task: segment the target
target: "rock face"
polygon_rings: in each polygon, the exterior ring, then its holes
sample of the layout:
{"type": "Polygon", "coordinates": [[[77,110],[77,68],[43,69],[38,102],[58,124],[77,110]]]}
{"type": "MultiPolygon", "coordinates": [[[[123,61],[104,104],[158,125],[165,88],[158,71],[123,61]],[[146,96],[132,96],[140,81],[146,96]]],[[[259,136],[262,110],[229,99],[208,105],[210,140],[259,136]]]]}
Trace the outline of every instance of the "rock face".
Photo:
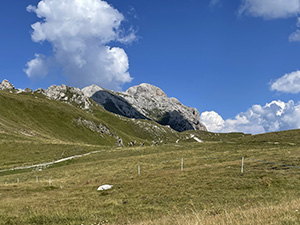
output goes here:
{"type": "Polygon", "coordinates": [[[64,85],[58,86],[54,85],[50,86],[47,90],[41,89],[39,89],[35,92],[41,93],[45,95],[50,99],[63,101],[68,102],[72,102],[78,105],[80,108],[85,109],[89,109],[89,107],[91,103],[88,97],[84,95],[84,94],[79,88],[69,87],[63,84],[64,85]]]}
{"type": "Polygon", "coordinates": [[[136,109],[131,105],[130,105],[126,99],[114,92],[106,90],[96,85],[91,85],[91,86],[83,88],[82,91],[85,95],[86,96],[91,98],[96,102],[103,106],[106,110],[126,117],[140,119],[148,119],[141,112],[136,109]]]}
{"type": "Polygon", "coordinates": [[[86,96],[90,97],[99,104],[103,105],[106,110],[131,118],[146,119],[154,120],[163,125],[168,125],[179,132],[187,130],[206,130],[205,126],[199,122],[199,113],[197,109],[185,106],[179,102],[176,98],[168,98],[166,94],[159,88],[149,84],[144,83],[130,88],[125,92],[119,93],[106,90],[95,85],[84,88],[82,91],[86,96]]]}
{"type": "Polygon", "coordinates": [[[0,85],[0,90],[8,90],[15,89],[14,85],[11,84],[8,80],[4,79],[0,85]]]}

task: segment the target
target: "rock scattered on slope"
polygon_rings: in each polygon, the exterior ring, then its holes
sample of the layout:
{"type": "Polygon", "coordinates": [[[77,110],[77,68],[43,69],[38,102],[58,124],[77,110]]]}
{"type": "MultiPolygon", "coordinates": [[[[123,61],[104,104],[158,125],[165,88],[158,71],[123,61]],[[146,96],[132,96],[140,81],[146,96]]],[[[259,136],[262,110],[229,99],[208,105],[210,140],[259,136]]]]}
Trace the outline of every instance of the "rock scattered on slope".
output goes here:
{"type": "Polygon", "coordinates": [[[96,123],[92,121],[87,120],[82,118],[78,118],[76,121],[78,125],[83,126],[89,129],[94,132],[97,132],[103,134],[111,135],[111,133],[109,129],[110,128],[108,128],[104,125],[100,123],[99,125],[96,125],[96,123]]]}

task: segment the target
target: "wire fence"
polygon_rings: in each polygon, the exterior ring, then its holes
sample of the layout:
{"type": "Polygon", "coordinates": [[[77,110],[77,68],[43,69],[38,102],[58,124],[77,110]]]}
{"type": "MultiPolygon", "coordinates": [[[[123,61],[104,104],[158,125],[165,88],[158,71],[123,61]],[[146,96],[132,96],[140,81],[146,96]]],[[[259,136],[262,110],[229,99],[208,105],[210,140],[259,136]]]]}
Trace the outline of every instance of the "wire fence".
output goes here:
{"type": "MultiPolygon", "coordinates": [[[[299,176],[300,172],[300,166],[285,163],[281,163],[247,157],[210,157],[195,156],[191,157],[179,157],[167,160],[151,162],[147,161],[142,162],[138,163],[137,167],[137,175],[142,176],[145,171],[150,171],[152,166],[152,170],[168,169],[166,166],[169,166],[169,169],[176,169],[182,171],[186,168],[191,168],[194,166],[199,166],[203,165],[196,161],[199,160],[208,160],[204,165],[212,165],[215,163],[211,160],[220,160],[222,161],[217,163],[229,162],[233,167],[227,166],[227,168],[235,169],[239,168],[240,173],[242,174],[260,170],[264,171],[274,169],[272,166],[272,168],[266,167],[266,165],[277,166],[282,167],[282,170],[289,169],[293,169],[299,176]],[[160,165],[164,165],[164,168],[156,168],[160,165]],[[247,170],[243,170],[246,166],[247,170]],[[260,163],[258,164],[253,164],[254,163],[260,163]]],[[[39,164],[30,166],[18,167],[12,169],[8,169],[4,171],[20,170],[33,169],[38,170],[41,166],[45,169],[54,164],[65,161],[82,157],[101,152],[102,151],[93,151],[95,152],[87,153],[82,155],[78,155],[59,160],[54,162],[39,164]]],[[[43,178],[38,176],[34,176],[36,183],[43,182],[47,182],[51,186],[53,182],[52,178],[43,178]]],[[[12,181],[11,179],[9,183],[19,184],[21,181],[19,177],[12,181]]],[[[4,180],[4,184],[8,184],[8,180],[4,180]]],[[[3,183],[0,179],[0,184],[3,183]]],[[[17,174],[11,174],[15,176],[17,174]]]]}

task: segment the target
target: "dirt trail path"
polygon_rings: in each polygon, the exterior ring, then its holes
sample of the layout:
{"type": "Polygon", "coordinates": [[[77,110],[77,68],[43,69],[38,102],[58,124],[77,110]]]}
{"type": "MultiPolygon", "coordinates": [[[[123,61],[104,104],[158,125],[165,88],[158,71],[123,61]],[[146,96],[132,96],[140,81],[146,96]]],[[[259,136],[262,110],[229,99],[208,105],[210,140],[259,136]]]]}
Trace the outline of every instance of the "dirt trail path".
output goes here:
{"type": "Polygon", "coordinates": [[[79,158],[91,155],[92,154],[101,153],[99,152],[107,151],[105,150],[98,150],[100,151],[95,151],[79,155],[76,155],[60,159],[55,161],[43,163],[32,165],[16,167],[8,169],[0,170],[0,172],[4,172],[17,170],[21,170],[35,168],[41,168],[49,166],[55,164],[67,161],[72,159],[79,158]]]}

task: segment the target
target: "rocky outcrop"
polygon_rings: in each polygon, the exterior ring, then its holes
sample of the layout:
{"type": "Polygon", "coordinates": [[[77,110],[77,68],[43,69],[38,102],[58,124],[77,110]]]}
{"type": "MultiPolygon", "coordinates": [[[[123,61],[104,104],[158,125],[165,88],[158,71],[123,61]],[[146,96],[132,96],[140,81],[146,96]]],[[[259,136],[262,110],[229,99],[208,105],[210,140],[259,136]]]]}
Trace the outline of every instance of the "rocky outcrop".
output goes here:
{"type": "Polygon", "coordinates": [[[117,132],[111,133],[111,132],[109,128],[103,124],[100,123],[98,126],[95,122],[87,120],[82,118],[78,118],[77,120],[75,119],[76,122],[78,126],[83,126],[94,132],[99,132],[102,137],[104,133],[105,134],[109,136],[113,136],[116,140],[117,147],[118,146],[124,146],[122,138],[119,137],[116,133],[117,132]]]}
{"type": "Polygon", "coordinates": [[[82,91],[85,95],[85,96],[89,97],[104,107],[106,110],[126,117],[140,119],[148,119],[144,115],[129,104],[126,99],[114,92],[106,90],[96,85],[92,85],[90,86],[82,89],[82,91]]]}
{"type": "Polygon", "coordinates": [[[178,131],[193,130],[206,130],[205,126],[200,123],[199,114],[198,110],[194,108],[188,107],[182,104],[175,98],[168,98],[166,94],[158,87],[144,83],[130,88],[124,93],[108,91],[95,85],[84,88],[82,91],[86,96],[90,97],[99,104],[103,105],[106,110],[131,118],[140,118],[153,120],[163,125],[168,125],[172,128],[178,131]]]}
{"type": "Polygon", "coordinates": [[[15,89],[14,85],[11,84],[8,80],[4,79],[0,85],[0,90],[10,90],[15,89]]]}
{"type": "Polygon", "coordinates": [[[82,118],[78,118],[76,121],[78,125],[83,126],[89,129],[94,132],[99,132],[97,133],[111,135],[111,133],[109,129],[110,128],[108,128],[104,125],[100,123],[99,125],[96,125],[95,122],[87,120],[82,118]]]}
{"type": "Polygon", "coordinates": [[[159,88],[153,85],[144,83],[130,88],[125,92],[121,94],[130,104],[141,112],[147,117],[152,119],[158,122],[163,125],[170,125],[174,129],[178,131],[193,130],[206,130],[205,126],[200,123],[199,114],[198,110],[194,108],[188,107],[179,102],[176,98],[168,98],[166,94],[159,88]]]}
{"type": "Polygon", "coordinates": [[[37,93],[41,93],[45,95],[50,99],[63,101],[66,102],[74,103],[83,109],[89,109],[91,103],[88,97],[84,95],[84,94],[79,88],[69,87],[63,84],[64,85],[59,86],[53,85],[51,86],[47,89],[40,89],[36,90],[37,93]]]}

